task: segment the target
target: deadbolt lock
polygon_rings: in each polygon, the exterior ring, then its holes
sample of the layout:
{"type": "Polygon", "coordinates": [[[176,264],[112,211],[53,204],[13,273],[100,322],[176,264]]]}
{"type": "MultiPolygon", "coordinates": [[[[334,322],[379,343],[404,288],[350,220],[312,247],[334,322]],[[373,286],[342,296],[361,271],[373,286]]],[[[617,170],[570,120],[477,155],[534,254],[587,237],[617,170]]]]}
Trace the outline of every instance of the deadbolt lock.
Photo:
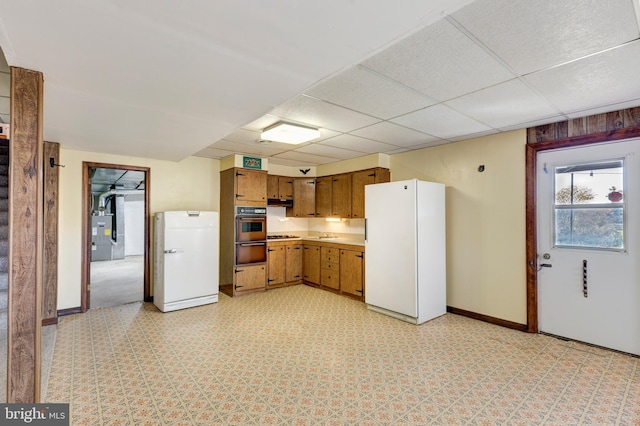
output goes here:
{"type": "Polygon", "coordinates": [[[545,253],[542,255],[543,259],[547,260],[551,258],[551,255],[549,253],[545,253]]]}

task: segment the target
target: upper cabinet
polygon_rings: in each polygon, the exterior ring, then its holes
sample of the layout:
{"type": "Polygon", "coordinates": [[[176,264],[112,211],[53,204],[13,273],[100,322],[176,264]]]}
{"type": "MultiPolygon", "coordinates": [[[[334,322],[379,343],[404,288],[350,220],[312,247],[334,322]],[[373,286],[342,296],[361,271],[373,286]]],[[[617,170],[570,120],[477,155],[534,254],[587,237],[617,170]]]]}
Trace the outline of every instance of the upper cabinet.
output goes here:
{"type": "Polygon", "coordinates": [[[351,207],[351,218],[365,218],[364,204],[364,189],[365,185],[379,183],[390,182],[390,173],[389,169],[381,168],[373,168],[352,173],[352,179],[351,198],[352,202],[351,207]]]}
{"type": "Polygon", "coordinates": [[[315,217],[315,178],[295,178],[293,182],[293,192],[294,198],[292,211],[294,217],[315,217]]]}
{"type": "Polygon", "coordinates": [[[293,200],[293,184],[294,178],[290,177],[273,175],[267,175],[267,195],[268,199],[289,200],[293,200]]]}
{"type": "Polygon", "coordinates": [[[279,176],[269,176],[268,199],[276,198],[274,194],[279,193],[280,199],[285,200],[282,196],[282,189],[285,185],[284,180],[292,181],[293,203],[293,209],[287,208],[287,216],[304,217],[364,218],[364,185],[387,182],[391,181],[389,169],[379,167],[359,171],[314,178],[290,178],[279,176]]]}
{"type": "Polygon", "coordinates": [[[331,217],[340,218],[348,218],[352,217],[351,211],[352,207],[352,173],[341,174],[332,176],[332,196],[331,217]]]}
{"type": "MultiPolygon", "coordinates": [[[[267,206],[267,172],[262,170],[255,170],[239,168],[234,168],[221,171],[221,204],[233,206],[267,206]]],[[[233,208],[229,211],[233,212],[233,208]]]]}
{"type": "Polygon", "coordinates": [[[316,178],[315,201],[315,213],[316,217],[331,217],[332,210],[332,188],[333,180],[332,176],[322,177],[316,178]]]}
{"type": "Polygon", "coordinates": [[[236,169],[235,175],[236,187],[236,205],[267,205],[267,172],[262,170],[240,169],[236,169]]]}

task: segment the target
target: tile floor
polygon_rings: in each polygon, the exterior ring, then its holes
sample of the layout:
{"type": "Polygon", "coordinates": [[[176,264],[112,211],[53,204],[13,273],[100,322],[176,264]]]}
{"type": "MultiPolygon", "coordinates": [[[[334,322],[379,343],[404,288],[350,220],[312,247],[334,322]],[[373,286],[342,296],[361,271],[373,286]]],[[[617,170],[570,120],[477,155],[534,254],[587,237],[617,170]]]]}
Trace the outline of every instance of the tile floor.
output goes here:
{"type": "Polygon", "coordinates": [[[301,285],[233,299],[221,295],[219,303],[163,314],[148,302],[93,309],[87,313],[60,318],[46,397],[47,402],[71,402],[72,425],[136,425],[351,425],[503,424],[514,425],[640,425],[640,359],[542,335],[532,335],[449,314],[417,327],[367,310],[362,303],[324,291],[301,285]]]}

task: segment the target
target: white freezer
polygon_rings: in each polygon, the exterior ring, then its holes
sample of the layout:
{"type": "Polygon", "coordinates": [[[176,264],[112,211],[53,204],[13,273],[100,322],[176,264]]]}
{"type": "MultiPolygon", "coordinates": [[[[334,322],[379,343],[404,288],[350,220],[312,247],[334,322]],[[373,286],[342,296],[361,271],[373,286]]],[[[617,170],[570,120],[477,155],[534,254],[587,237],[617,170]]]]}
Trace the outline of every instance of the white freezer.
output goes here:
{"type": "Polygon", "coordinates": [[[156,213],[155,218],[154,267],[154,303],[162,312],[166,312],[211,303],[218,302],[219,274],[219,212],[203,212],[171,211],[156,213]]]}
{"type": "Polygon", "coordinates": [[[442,184],[413,180],[367,185],[365,189],[366,240],[365,245],[365,298],[368,308],[412,323],[419,324],[446,313],[446,243],[445,220],[445,190],[442,184]]]}

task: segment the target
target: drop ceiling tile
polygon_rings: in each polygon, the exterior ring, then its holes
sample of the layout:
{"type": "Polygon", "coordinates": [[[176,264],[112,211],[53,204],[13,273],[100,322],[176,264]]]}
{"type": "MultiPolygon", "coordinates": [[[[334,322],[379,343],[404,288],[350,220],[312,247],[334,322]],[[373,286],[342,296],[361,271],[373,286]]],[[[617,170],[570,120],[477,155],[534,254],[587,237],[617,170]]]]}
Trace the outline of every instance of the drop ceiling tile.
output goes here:
{"type": "Polygon", "coordinates": [[[257,143],[260,139],[260,132],[243,129],[238,129],[230,134],[224,137],[224,140],[246,144],[257,143]]]}
{"type": "MultiPolygon", "coordinates": [[[[619,103],[600,106],[592,109],[576,111],[568,114],[567,115],[568,118],[577,118],[614,111],[618,111],[624,109],[636,107],[640,106],[640,98],[636,98],[631,100],[619,103]]],[[[562,119],[558,119],[557,121],[562,121],[562,119]]]]}
{"type": "Polygon", "coordinates": [[[320,156],[330,157],[341,160],[349,159],[357,157],[362,156],[363,152],[348,150],[327,145],[317,144],[319,143],[315,143],[293,150],[293,151],[307,154],[322,155],[320,156]]]}
{"type": "Polygon", "coordinates": [[[632,1],[627,0],[589,1],[580,1],[478,0],[453,14],[453,18],[520,74],[525,74],[576,59],[638,38],[638,24],[636,20],[632,1]]]}
{"type": "Polygon", "coordinates": [[[269,144],[255,142],[250,144],[235,142],[222,139],[209,146],[209,148],[226,150],[241,154],[252,154],[266,156],[278,154],[284,152],[289,149],[293,149],[288,145],[286,149],[278,146],[273,146],[269,144]]]}
{"type": "Polygon", "coordinates": [[[439,104],[393,119],[392,121],[401,125],[430,134],[442,139],[448,139],[463,136],[467,134],[473,134],[490,130],[489,127],[455,111],[444,105],[439,104]]]}
{"type": "Polygon", "coordinates": [[[622,47],[604,52],[578,61],[529,75],[525,79],[537,90],[551,101],[558,109],[567,114],[603,106],[616,104],[640,98],[640,84],[630,85],[629,81],[637,80],[640,67],[640,41],[636,41],[622,47]]]}
{"type": "Polygon", "coordinates": [[[267,114],[241,127],[244,129],[255,131],[261,131],[265,128],[270,126],[281,120],[278,117],[267,114]]]}
{"type": "Polygon", "coordinates": [[[303,167],[304,166],[315,166],[316,164],[317,163],[303,161],[299,160],[293,160],[282,158],[275,157],[271,157],[270,159],[269,157],[269,164],[275,164],[285,166],[303,167]]]}
{"type": "Polygon", "coordinates": [[[410,151],[414,149],[406,148],[399,148],[391,151],[389,151],[385,154],[394,155],[392,154],[397,154],[410,151]]]}
{"type": "Polygon", "coordinates": [[[226,157],[230,155],[234,154],[234,151],[230,151],[226,150],[208,147],[194,154],[194,156],[207,158],[218,159],[226,157]]]}
{"type": "Polygon", "coordinates": [[[362,67],[354,67],[321,84],[306,92],[311,96],[383,119],[387,119],[435,104],[436,101],[362,67]]]}
{"type": "Polygon", "coordinates": [[[454,137],[448,138],[449,143],[450,142],[456,142],[465,140],[478,138],[494,134],[501,132],[500,131],[496,129],[490,129],[490,130],[474,133],[470,133],[454,137]]]}
{"type": "Polygon", "coordinates": [[[344,134],[342,135],[319,142],[319,144],[332,146],[349,150],[358,151],[362,153],[373,153],[390,151],[398,148],[397,146],[383,143],[349,134],[344,134]]]}
{"type": "Polygon", "coordinates": [[[422,144],[429,142],[440,140],[433,136],[389,122],[381,122],[350,133],[352,134],[381,142],[404,147],[422,144]]]}
{"type": "Polygon", "coordinates": [[[445,20],[441,20],[405,39],[367,60],[363,62],[365,66],[438,100],[442,101],[511,79],[515,76],[503,67],[483,49],[445,20]]]}
{"type": "Polygon", "coordinates": [[[518,79],[514,79],[446,102],[446,105],[489,126],[496,128],[513,124],[526,122],[557,115],[558,111],[546,100],[518,79]]]}
{"type": "Polygon", "coordinates": [[[273,109],[270,114],[287,119],[293,120],[300,123],[307,123],[312,126],[329,129],[341,132],[349,132],[374,123],[380,121],[379,119],[366,115],[304,95],[300,95],[289,101],[273,109]]]}
{"type": "Polygon", "coordinates": [[[289,151],[284,153],[276,155],[274,158],[291,160],[297,161],[299,165],[302,161],[311,164],[326,164],[331,163],[336,161],[336,158],[322,156],[320,155],[309,154],[293,151],[289,151]]]}

